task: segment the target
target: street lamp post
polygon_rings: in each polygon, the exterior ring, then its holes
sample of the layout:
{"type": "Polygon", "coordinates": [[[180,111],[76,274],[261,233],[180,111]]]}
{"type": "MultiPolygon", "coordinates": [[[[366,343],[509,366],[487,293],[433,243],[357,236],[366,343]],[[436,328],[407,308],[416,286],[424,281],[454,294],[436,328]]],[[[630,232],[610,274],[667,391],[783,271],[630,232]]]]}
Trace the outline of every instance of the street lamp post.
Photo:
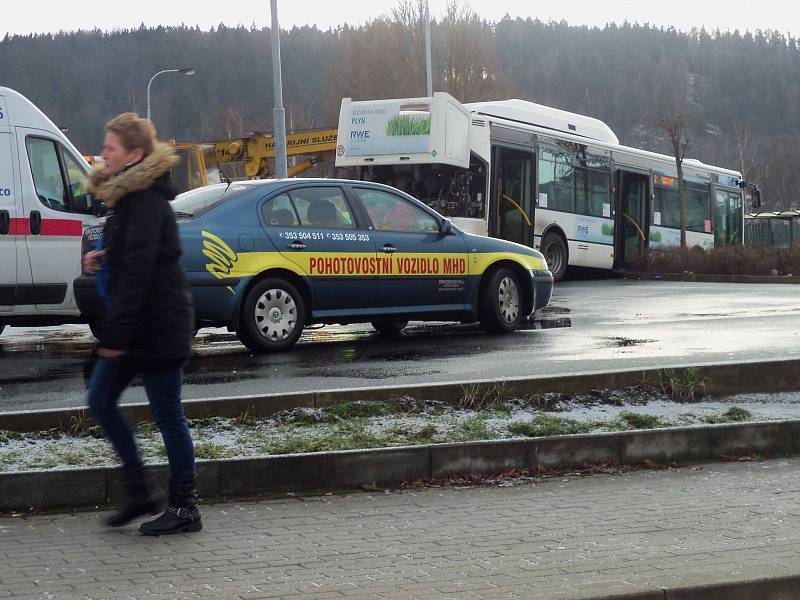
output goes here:
{"type": "Polygon", "coordinates": [[[158,76],[164,73],[176,72],[185,75],[190,76],[195,74],[195,68],[181,68],[179,69],[168,69],[162,70],[154,74],[150,79],[148,83],[147,90],[147,119],[151,121],[151,116],[150,93],[151,85],[154,79],[158,76]]]}
{"type": "Polygon", "coordinates": [[[426,0],[425,11],[425,33],[426,55],[426,81],[427,85],[426,89],[428,98],[433,96],[432,85],[431,47],[431,32],[430,21],[429,2],[426,0]]]}
{"type": "Polygon", "coordinates": [[[277,10],[277,0],[271,0],[271,32],[272,54],[273,88],[274,97],[273,112],[274,150],[275,170],[278,178],[286,178],[288,174],[286,143],[285,114],[282,96],[281,64],[278,15],[277,10]]]}

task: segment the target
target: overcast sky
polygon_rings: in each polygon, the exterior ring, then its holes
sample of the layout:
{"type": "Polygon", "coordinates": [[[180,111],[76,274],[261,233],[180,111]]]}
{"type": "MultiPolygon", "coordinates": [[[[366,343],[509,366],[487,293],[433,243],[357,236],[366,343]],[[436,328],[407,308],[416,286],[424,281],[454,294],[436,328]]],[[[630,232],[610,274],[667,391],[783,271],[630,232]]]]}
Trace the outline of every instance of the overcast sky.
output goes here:
{"type": "MultiPolygon", "coordinates": [[[[582,0],[535,2],[528,0],[472,0],[468,6],[490,21],[500,20],[504,15],[538,18],[542,20],[564,20],[574,25],[604,25],[609,22],[646,22],[660,26],[673,26],[684,31],[704,25],[707,29],[751,31],[773,29],[796,37],[800,36],[800,4],[795,0],[691,0],[674,0],[655,2],[636,0],[582,0]]],[[[55,32],[98,28],[104,30],[137,27],[143,22],[148,26],[186,24],[207,29],[220,23],[230,26],[255,24],[261,26],[270,25],[270,2],[186,0],[138,0],[129,3],[103,2],[99,3],[56,0],[35,0],[16,4],[12,10],[5,10],[0,21],[0,38],[7,33],[55,32]]],[[[278,20],[283,29],[295,25],[314,24],[323,29],[346,23],[357,25],[390,12],[398,4],[397,0],[278,0],[278,20]]],[[[429,0],[434,19],[443,13],[448,0],[429,0]]]]}

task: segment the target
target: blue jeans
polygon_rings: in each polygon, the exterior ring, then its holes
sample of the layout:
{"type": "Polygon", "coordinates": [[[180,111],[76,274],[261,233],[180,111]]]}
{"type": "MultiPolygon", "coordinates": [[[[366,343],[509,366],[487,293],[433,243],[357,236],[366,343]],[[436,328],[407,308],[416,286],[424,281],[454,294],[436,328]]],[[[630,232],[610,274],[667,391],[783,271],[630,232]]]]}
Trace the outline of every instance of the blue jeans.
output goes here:
{"type": "MultiPolygon", "coordinates": [[[[140,372],[148,398],[151,412],[163,438],[170,468],[170,478],[175,481],[191,481],[195,474],[195,458],[193,444],[181,403],[181,386],[183,375],[181,366],[169,370],[140,372]]],[[[120,359],[98,358],[90,382],[88,396],[89,409],[111,443],[125,466],[137,466],[142,464],[130,422],[119,406],[119,400],[122,393],[137,373],[137,369],[124,358],[120,359]]]]}

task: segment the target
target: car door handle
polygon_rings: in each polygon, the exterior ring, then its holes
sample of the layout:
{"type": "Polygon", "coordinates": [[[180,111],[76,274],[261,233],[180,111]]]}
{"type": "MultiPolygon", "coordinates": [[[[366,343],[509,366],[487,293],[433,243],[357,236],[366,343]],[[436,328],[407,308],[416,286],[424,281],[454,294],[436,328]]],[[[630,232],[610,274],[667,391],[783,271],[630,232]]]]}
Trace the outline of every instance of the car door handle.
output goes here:
{"type": "Polygon", "coordinates": [[[41,232],[41,224],[42,226],[41,214],[39,211],[35,210],[30,213],[29,225],[30,233],[33,235],[39,235],[41,232]]]}
{"type": "Polygon", "coordinates": [[[289,248],[295,250],[302,250],[306,248],[306,244],[305,244],[298,240],[295,240],[290,243],[289,248]]]}
{"type": "Polygon", "coordinates": [[[390,244],[385,244],[382,249],[384,253],[386,253],[390,254],[396,252],[396,247],[390,244]]]}

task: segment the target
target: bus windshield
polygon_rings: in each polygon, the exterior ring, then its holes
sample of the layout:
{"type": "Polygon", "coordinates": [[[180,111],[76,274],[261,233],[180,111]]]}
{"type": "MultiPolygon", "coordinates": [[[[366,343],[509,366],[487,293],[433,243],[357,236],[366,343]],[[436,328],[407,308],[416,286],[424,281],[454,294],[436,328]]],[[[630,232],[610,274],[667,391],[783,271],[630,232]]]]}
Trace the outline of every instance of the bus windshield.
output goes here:
{"type": "Polygon", "coordinates": [[[448,218],[468,218],[483,219],[485,215],[486,168],[483,162],[473,156],[469,170],[449,165],[439,164],[403,164],[340,168],[343,177],[386,184],[399,189],[418,199],[448,218]]]}

